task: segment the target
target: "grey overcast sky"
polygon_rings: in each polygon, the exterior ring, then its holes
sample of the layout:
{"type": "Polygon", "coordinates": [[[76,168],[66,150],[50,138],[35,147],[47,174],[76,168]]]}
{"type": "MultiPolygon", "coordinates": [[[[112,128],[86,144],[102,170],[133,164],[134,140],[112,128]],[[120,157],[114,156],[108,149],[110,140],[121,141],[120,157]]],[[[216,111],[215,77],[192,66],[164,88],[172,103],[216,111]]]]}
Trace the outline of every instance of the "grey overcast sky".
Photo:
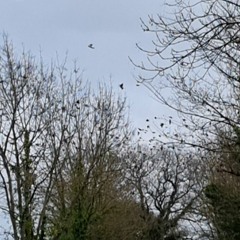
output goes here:
{"type": "Polygon", "coordinates": [[[55,58],[57,52],[60,59],[64,59],[66,52],[68,52],[68,61],[77,60],[81,70],[84,70],[84,77],[91,82],[102,81],[109,81],[111,75],[114,90],[120,91],[119,84],[124,83],[125,88],[123,94],[127,96],[131,111],[130,115],[133,123],[136,127],[143,127],[145,124],[145,119],[161,115],[163,110],[159,103],[152,99],[149,92],[142,87],[137,87],[134,77],[138,72],[128,60],[128,56],[137,61],[144,60],[144,55],[136,49],[135,43],[139,43],[146,47],[151,45],[151,40],[154,36],[144,33],[141,29],[140,17],[147,20],[147,16],[153,14],[164,13],[164,0],[53,0],[0,0],[0,32],[6,32],[13,43],[16,50],[21,51],[23,45],[25,49],[30,50],[33,55],[38,56],[41,48],[43,58],[47,61],[55,58]],[[90,43],[94,44],[95,50],[88,48],[90,43]]]}

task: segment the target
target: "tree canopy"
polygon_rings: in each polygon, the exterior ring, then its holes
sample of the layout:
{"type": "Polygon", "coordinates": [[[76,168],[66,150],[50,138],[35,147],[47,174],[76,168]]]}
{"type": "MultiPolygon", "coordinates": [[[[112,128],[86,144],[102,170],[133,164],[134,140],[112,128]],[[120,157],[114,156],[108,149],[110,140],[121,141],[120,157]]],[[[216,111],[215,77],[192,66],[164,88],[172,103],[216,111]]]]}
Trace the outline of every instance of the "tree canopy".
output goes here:
{"type": "Polygon", "coordinates": [[[237,239],[239,225],[238,216],[233,216],[238,204],[237,200],[238,193],[234,190],[239,181],[239,86],[239,22],[240,2],[221,0],[211,1],[205,0],[183,1],[182,0],[167,4],[169,8],[168,15],[163,13],[156,16],[149,16],[147,20],[142,20],[142,27],[145,32],[153,35],[153,41],[149,48],[145,49],[137,44],[138,48],[146,55],[146,61],[140,64],[133,60],[133,62],[141,71],[140,75],[137,80],[148,88],[159,102],[169,107],[179,115],[170,118],[162,119],[160,123],[155,121],[155,128],[162,133],[160,143],[173,147],[185,150],[199,159],[199,163],[206,171],[206,203],[208,207],[207,213],[212,213],[210,228],[214,229],[212,238],[221,239],[237,239]],[[168,129],[170,119],[172,132],[168,129]]]}

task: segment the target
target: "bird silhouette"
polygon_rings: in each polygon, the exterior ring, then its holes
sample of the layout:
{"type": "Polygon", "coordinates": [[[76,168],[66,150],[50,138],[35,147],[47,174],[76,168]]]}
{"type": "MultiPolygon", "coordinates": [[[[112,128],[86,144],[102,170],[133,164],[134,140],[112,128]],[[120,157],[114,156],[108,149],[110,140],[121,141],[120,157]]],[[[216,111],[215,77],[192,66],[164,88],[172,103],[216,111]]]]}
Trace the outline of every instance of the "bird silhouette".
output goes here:
{"type": "Polygon", "coordinates": [[[94,44],[89,44],[88,47],[92,49],[94,49],[96,48],[92,45],[94,44]]]}
{"type": "Polygon", "coordinates": [[[124,89],[123,84],[122,82],[119,86],[122,90],[124,89]]]}

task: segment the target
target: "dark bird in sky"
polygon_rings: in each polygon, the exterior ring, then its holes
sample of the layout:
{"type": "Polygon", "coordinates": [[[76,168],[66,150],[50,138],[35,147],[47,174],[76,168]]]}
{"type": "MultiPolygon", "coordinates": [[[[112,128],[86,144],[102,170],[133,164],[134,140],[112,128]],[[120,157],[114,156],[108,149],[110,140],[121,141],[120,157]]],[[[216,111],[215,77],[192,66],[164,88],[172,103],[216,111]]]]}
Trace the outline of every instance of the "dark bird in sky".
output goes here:
{"type": "Polygon", "coordinates": [[[122,90],[124,89],[123,84],[122,82],[119,86],[122,90]]]}
{"type": "Polygon", "coordinates": [[[92,49],[94,49],[96,48],[92,45],[94,44],[89,44],[88,47],[92,49]]]}

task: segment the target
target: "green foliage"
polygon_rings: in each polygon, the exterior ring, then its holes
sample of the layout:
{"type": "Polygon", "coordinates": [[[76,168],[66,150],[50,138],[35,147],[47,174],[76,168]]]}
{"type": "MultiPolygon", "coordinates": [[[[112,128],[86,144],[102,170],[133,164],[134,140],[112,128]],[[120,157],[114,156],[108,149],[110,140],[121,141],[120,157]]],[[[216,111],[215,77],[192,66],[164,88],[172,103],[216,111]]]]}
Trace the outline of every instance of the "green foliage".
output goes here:
{"type": "Polygon", "coordinates": [[[235,133],[236,137],[234,140],[235,146],[240,146],[240,127],[236,125],[234,125],[233,128],[233,132],[235,133]]]}
{"type": "Polygon", "coordinates": [[[213,204],[217,204],[215,203],[218,202],[220,194],[220,190],[217,185],[212,183],[213,184],[210,184],[206,187],[205,192],[206,197],[211,200],[212,205],[213,204]]]}
{"type": "Polygon", "coordinates": [[[223,186],[216,184],[212,183],[207,186],[205,191],[205,195],[208,199],[212,210],[212,221],[217,232],[219,239],[222,240],[231,239],[236,240],[240,239],[240,211],[239,213],[240,207],[240,194],[235,192],[235,193],[223,186]]]}
{"type": "Polygon", "coordinates": [[[79,203],[78,206],[75,206],[74,209],[75,210],[71,209],[73,211],[68,212],[68,214],[64,216],[60,216],[57,220],[56,218],[56,223],[51,229],[49,235],[53,237],[53,239],[64,240],[73,240],[77,239],[82,240],[88,239],[88,228],[90,224],[90,216],[88,216],[86,211],[83,206],[82,207],[79,203]]]}
{"type": "Polygon", "coordinates": [[[87,227],[88,225],[86,217],[84,217],[81,211],[81,209],[76,209],[75,213],[72,214],[71,219],[69,219],[68,224],[69,228],[68,228],[66,233],[65,233],[58,239],[63,240],[67,239],[72,240],[76,239],[83,240],[87,239],[87,227]]]}

